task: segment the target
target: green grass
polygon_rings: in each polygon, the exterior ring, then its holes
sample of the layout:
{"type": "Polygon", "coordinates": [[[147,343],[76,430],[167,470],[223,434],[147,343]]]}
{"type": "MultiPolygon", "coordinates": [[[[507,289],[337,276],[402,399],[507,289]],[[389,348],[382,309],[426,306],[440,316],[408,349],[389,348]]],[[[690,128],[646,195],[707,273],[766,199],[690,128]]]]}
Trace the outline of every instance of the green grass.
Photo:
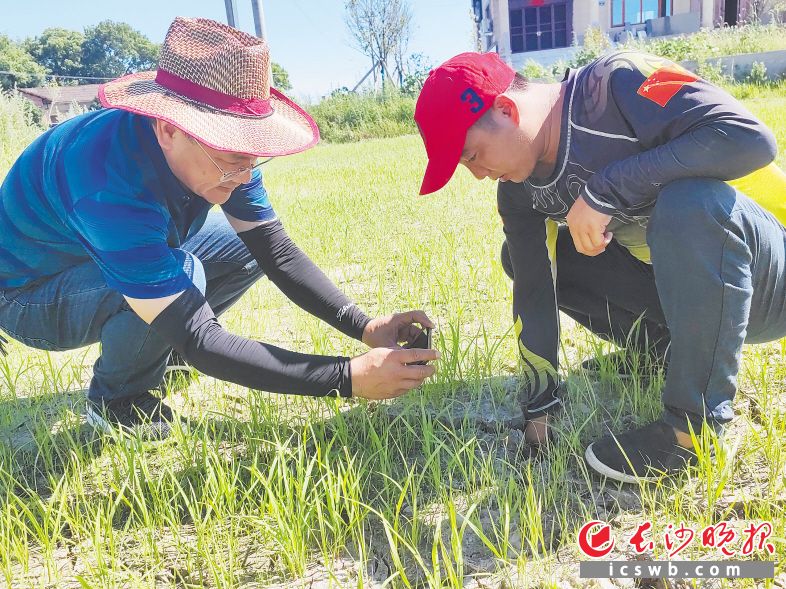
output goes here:
{"type": "Polygon", "coordinates": [[[353,94],[355,93],[339,94],[323,99],[317,104],[307,108],[318,124],[323,141],[331,143],[342,143],[374,138],[392,137],[418,132],[413,117],[416,97],[405,95],[393,87],[386,89],[384,94],[367,93],[353,94]]]}
{"type": "MultiPolygon", "coordinates": [[[[786,506],[786,341],[746,349],[735,408],[739,416],[714,466],[708,459],[683,478],[631,489],[603,483],[588,473],[581,457],[585,446],[609,427],[619,430],[652,420],[660,412],[659,381],[623,383],[610,376],[594,382],[575,370],[582,358],[611,348],[565,320],[562,352],[569,392],[558,441],[547,459],[530,457],[518,429],[517,362],[510,318],[510,285],[497,258],[503,237],[491,182],[479,183],[462,169],[446,190],[429,197],[416,196],[425,161],[419,137],[407,137],[328,146],[266,164],[266,183],[277,210],[295,241],[372,315],[422,307],[438,324],[437,344],[443,354],[438,375],[422,389],[390,402],[319,400],[257,393],[203,376],[171,400],[194,423],[163,444],[125,443],[92,433],[80,416],[96,348],[52,355],[12,344],[0,367],[0,583],[15,587],[265,587],[272,586],[367,587],[578,587],[576,532],[590,517],[612,521],[621,539],[642,519],[652,520],[656,534],[682,522],[697,529],[714,522],[773,521],[778,575],[784,577],[786,506]]],[[[328,329],[290,303],[265,279],[224,317],[229,330],[302,351],[350,354],[360,351],[359,344],[328,329]]],[[[786,145],[783,96],[754,98],[749,106],[776,129],[781,145],[786,145]]],[[[680,558],[718,558],[719,552],[696,545],[680,558]]],[[[728,581],[726,587],[773,587],[772,582],[728,581]]],[[[23,143],[3,146],[5,166],[23,143]]],[[[29,140],[34,131],[15,130],[17,141],[29,140]]],[[[654,557],[665,559],[660,541],[654,557]]]]}

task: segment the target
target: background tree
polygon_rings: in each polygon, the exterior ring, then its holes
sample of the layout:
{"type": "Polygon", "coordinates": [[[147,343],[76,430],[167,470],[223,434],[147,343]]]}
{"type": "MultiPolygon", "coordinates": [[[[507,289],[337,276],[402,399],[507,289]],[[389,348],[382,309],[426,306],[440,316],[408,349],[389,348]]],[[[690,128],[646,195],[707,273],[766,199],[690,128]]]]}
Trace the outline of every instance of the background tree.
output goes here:
{"type": "Polygon", "coordinates": [[[271,66],[273,79],[273,86],[277,89],[285,92],[291,90],[292,86],[290,82],[288,73],[282,66],[277,63],[273,62],[271,66]]]}
{"type": "Polygon", "coordinates": [[[403,76],[400,87],[402,94],[412,97],[417,97],[420,92],[427,77],[434,66],[427,56],[421,53],[417,53],[411,55],[407,61],[406,70],[403,76]]]}
{"type": "Polygon", "coordinates": [[[22,45],[15,42],[5,35],[0,35],[0,72],[13,72],[12,74],[0,73],[0,88],[7,90],[17,87],[29,87],[44,84],[46,69],[37,63],[29,53],[24,49],[22,45]]]}
{"type": "MultiPolygon", "coordinates": [[[[371,59],[372,67],[380,67],[383,89],[389,69],[388,65],[392,57],[399,67],[399,78],[403,76],[403,59],[411,31],[412,13],[407,0],[346,0],[345,22],[358,48],[371,59]]],[[[376,82],[376,70],[373,76],[376,82]]]]}
{"type": "MultiPolygon", "coordinates": [[[[83,33],[61,28],[48,28],[39,36],[25,41],[25,48],[35,61],[46,69],[50,74],[62,76],[78,76],[82,74],[82,54],[85,37],[83,33]]],[[[59,83],[76,83],[76,81],[58,80],[59,83]]]]}
{"type": "Polygon", "coordinates": [[[160,47],[126,23],[118,23],[111,21],[104,21],[93,27],[87,27],[84,34],[85,38],[82,47],[82,64],[81,75],[95,77],[102,77],[113,78],[138,71],[150,70],[156,67],[160,47]]]}

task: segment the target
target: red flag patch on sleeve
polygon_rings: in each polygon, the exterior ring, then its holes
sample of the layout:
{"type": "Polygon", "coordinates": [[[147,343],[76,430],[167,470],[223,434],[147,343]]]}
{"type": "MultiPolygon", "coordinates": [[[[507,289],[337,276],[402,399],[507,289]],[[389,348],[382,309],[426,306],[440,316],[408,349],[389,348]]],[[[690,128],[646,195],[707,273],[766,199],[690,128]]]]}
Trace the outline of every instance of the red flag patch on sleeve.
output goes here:
{"type": "Polygon", "coordinates": [[[698,76],[678,66],[677,65],[661,67],[648,77],[639,88],[637,92],[639,95],[652,101],[663,107],[674,97],[684,85],[699,80],[698,76]]]}

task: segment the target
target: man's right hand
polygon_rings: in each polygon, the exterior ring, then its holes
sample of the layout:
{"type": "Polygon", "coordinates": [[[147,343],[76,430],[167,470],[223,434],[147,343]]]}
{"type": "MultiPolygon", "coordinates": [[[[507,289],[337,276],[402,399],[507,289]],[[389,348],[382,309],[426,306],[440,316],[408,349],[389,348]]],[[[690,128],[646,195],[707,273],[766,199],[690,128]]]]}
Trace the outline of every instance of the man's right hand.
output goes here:
{"type": "Polygon", "coordinates": [[[571,207],[566,217],[566,221],[576,249],[579,253],[589,256],[595,256],[605,251],[613,236],[611,232],[605,230],[613,217],[596,211],[587,204],[583,196],[579,196],[571,207]]]}
{"type": "Polygon", "coordinates": [[[439,352],[432,349],[407,349],[375,348],[364,354],[353,358],[350,361],[353,396],[363,398],[378,400],[397,397],[419,386],[437,371],[434,365],[420,365],[408,366],[407,364],[418,361],[436,361],[439,357],[439,352]]]}

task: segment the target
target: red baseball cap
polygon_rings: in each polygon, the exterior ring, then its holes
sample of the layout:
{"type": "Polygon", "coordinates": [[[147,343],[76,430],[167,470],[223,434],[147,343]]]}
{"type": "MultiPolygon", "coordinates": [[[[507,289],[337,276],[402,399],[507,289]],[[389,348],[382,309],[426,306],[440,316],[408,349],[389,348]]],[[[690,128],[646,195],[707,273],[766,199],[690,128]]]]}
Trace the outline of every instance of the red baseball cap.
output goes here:
{"type": "Polygon", "coordinates": [[[507,90],[515,75],[515,71],[500,59],[499,54],[467,52],[457,55],[431,71],[423,86],[417,101],[414,116],[424,142],[429,161],[420,190],[421,195],[432,193],[442,188],[450,179],[458,166],[464,146],[468,129],[492,106],[496,97],[507,90]]]}

